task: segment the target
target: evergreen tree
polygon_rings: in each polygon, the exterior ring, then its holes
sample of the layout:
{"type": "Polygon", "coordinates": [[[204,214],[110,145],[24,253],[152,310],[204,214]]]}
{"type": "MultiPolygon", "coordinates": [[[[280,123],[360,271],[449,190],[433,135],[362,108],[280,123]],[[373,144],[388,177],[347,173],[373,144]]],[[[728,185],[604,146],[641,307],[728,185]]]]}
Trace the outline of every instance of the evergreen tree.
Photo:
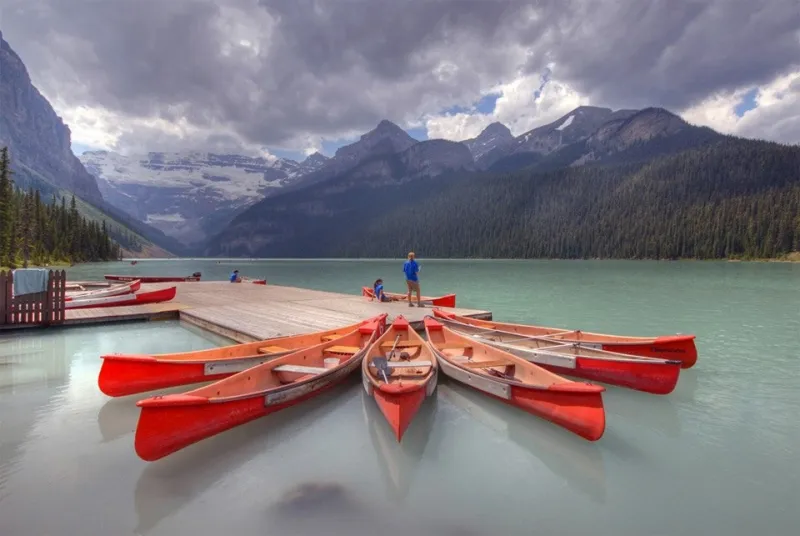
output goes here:
{"type": "Polygon", "coordinates": [[[68,209],[64,197],[58,205],[55,194],[49,205],[45,205],[38,190],[14,191],[7,149],[0,149],[0,264],[15,269],[20,259],[25,267],[30,262],[37,264],[64,261],[73,262],[111,260],[120,258],[120,247],[110,238],[105,222],[101,224],[82,217],[78,211],[76,199],[73,195],[68,209]]]}

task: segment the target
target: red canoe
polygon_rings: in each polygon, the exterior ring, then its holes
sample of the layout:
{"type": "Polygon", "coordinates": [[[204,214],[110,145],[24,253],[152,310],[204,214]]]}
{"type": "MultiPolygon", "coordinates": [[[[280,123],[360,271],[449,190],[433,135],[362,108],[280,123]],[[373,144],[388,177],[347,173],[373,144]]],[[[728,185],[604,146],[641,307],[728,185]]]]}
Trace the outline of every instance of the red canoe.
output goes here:
{"type": "Polygon", "coordinates": [[[125,282],[130,281],[139,280],[143,283],[153,283],[176,282],[193,282],[200,281],[202,275],[198,272],[190,276],[179,277],[169,276],[142,276],[138,275],[134,276],[120,275],[106,275],[104,276],[106,280],[115,281],[121,281],[125,282]]]}
{"type": "Polygon", "coordinates": [[[98,386],[104,394],[114,397],[125,396],[160,389],[221,379],[281,356],[343,336],[370,322],[379,322],[382,329],[387,315],[383,314],[365,321],[334,329],[298,335],[278,337],[254,342],[180,353],[148,355],[134,354],[113,354],[100,356],[103,361],[98,378],[98,386]]]}
{"type": "Polygon", "coordinates": [[[371,322],[342,337],[269,361],[203,387],[181,394],[173,394],[149,398],[138,402],[141,412],[135,434],[135,451],[145,461],[154,461],[195,443],[237,426],[297,404],[313,397],[339,383],[360,366],[367,349],[377,337],[381,325],[377,322],[371,322]]]}
{"type": "Polygon", "coordinates": [[[438,372],[437,360],[427,344],[409,325],[408,321],[402,316],[398,316],[387,330],[369,349],[362,363],[362,379],[365,391],[374,398],[379,408],[389,423],[398,442],[399,442],[427,396],[431,396],[436,388],[438,372]]]}
{"type": "MultiPolygon", "coordinates": [[[[437,297],[420,296],[420,300],[423,304],[441,307],[454,308],[456,307],[456,294],[450,294],[437,297]]],[[[392,301],[407,301],[407,295],[398,293],[384,292],[385,295],[392,301]]],[[[371,299],[375,300],[374,291],[371,287],[362,287],[362,295],[371,299]]],[[[412,293],[412,302],[416,304],[416,295],[412,293]]]]}
{"type": "Polygon", "coordinates": [[[424,321],[428,341],[437,356],[442,372],[452,378],[499,400],[556,424],[590,441],[598,440],[603,435],[605,427],[605,415],[602,397],[605,388],[598,385],[570,381],[525,360],[481,342],[461,335],[446,327],[432,317],[426,317],[424,321]]]}
{"type": "Polygon", "coordinates": [[[100,298],[91,298],[65,302],[65,309],[77,309],[139,305],[164,302],[172,300],[176,294],[176,287],[170,287],[168,288],[135,294],[129,294],[100,298]]]}
{"type": "Polygon", "coordinates": [[[68,301],[76,301],[88,299],[108,297],[134,293],[140,289],[141,283],[138,279],[132,282],[108,286],[108,288],[73,292],[68,291],[65,300],[68,301]]]}
{"type": "Polygon", "coordinates": [[[445,311],[434,311],[434,315],[440,318],[448,318],[463,323],[494,330],[500,330],[527,336],[543,338],[566,343],[576,343],[585,348],[592,348],[638,356],[681,361],[683,369],[691,368],[697,361],[697,350],[695,344],[695,335],[678,335],[651,337],[642,337],[620,336],[536,326],[481,320],[461,316],[445,311]]]}
{"type": "Polygon", "coordinates": [[[678,381],[681,368],[681,361],[651,358],[587,348],[577,344],[526,336],[510,332],[479,327],[445,318],[439,318],[440,322],[460,333],[474,338],[534,363],[552,372],[633,389],[654,394],[667,394],[673,391],[678,381]]]}

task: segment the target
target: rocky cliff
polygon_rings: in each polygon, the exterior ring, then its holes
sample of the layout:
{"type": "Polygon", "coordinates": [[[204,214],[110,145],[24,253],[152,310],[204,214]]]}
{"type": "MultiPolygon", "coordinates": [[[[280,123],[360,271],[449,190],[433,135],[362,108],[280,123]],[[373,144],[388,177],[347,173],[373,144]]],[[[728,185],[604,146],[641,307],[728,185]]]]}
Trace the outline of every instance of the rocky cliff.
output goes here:
{"type": "Polygon", "coordinates": [[[23,173],[30,173],[56,187],[68,190],[92,203],[102,203],[102,196],[95,180],[84,168],[71,149],[71,132],[49,103],[33,85],[24,63],[0,34],[0,146],[8,146],[16,171],[23,173]]]}

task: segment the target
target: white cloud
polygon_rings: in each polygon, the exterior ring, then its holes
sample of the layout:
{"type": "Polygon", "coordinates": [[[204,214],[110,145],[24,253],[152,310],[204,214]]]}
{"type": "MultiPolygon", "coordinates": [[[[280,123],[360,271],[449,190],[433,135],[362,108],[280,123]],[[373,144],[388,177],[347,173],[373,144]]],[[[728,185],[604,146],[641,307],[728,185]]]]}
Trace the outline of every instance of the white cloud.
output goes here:
{"type": "Polygon", "coordinates": [[[544,76],[521,76],[510,82],[489,89],[485,94],[495,93],[500,95],[492,113],[485,114],[475,111],[445,115],[430,115],[425,120],[429,138],[441,138],[459,141],[476,137],[489,123],[498,121],[508,126],[514,135],[519,135],[539,126],[552,122],[579,106],[589,104],[589,99],[579,94],[567,85],[551,78],[549,69],[544,76]]]}
{"type": "Polygon", "coordinates": [[[791,144],[800,144],[800,69],[791,73],[776,78],[769,83],[758,88],[755,100],[756,107],[746,112],[740,117],[736,115],[735,109],[747,92],[753,88],[747,87],[739,88],[730,92],[717,94],[682,112],[682,116],[691,123],[708,126],[723,133],[754,138],[759,138],[791,144]]]}

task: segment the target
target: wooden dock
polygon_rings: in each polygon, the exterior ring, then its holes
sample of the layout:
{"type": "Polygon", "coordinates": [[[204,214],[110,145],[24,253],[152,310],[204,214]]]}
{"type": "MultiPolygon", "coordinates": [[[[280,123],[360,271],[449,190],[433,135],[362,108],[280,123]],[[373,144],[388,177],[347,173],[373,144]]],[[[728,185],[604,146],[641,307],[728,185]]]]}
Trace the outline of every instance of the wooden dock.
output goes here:
{"type": "MultiPolygon", "coordinates": [[[[407,302],[380,303],[361,296],[274,285],[233,284],[226,282],[206,282],[170,283],[142,285],[142,291],[177,286],[177,295],[171,302],[138,306],[67,310],[64,325],[85,325],[124,321],[178,319],[239,342],[246,342],[280,336],[291,335],[334,328],[357,322],[384,312],[389,314],[388,322],[402,313],[416,329],[421,329],[424,316],[431,314],[431,308],[408,307],[407,302]]],[[[493,315],[488,311],[455,308],[451,310],[459,314],[476,318],[491,319],[493,315]]]]}

